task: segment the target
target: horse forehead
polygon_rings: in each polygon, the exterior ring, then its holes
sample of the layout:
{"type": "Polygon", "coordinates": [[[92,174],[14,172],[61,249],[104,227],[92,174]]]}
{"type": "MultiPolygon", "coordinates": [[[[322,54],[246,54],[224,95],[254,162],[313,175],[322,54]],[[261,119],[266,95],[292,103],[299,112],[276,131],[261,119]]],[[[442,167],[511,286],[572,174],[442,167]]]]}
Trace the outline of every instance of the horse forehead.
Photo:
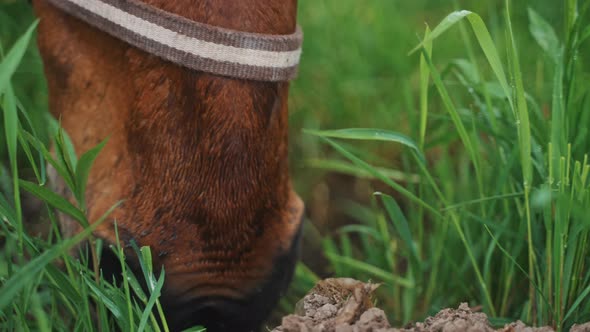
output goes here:
{"type": "Polygon", "coordinates": [[[247,32],[258,33],[289,34],[293,32],[296,24],[297,0],[206,0],[202,1],[184,0],[141,0],[144,3],[191,20],[221,27],[247,32]]]}

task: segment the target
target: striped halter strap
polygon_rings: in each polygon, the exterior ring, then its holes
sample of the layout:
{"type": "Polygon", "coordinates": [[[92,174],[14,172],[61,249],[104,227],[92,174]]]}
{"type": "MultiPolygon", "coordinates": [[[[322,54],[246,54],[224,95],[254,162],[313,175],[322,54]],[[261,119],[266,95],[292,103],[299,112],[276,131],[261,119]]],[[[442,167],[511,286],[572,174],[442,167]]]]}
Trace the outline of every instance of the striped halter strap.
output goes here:
{"type": "Polygon", "coordinates": [[[55,6],[75,17],[82,20],[95,27],[140,49],[182,66],[217,75],[243,79],[274,82],[291,80],[296,77],[301,51],[303,35],[299,25],[292,35],[276,35],[251,33],[222,28],[189,20],[146,4],[138,0],[47,0],[55,6]]]}

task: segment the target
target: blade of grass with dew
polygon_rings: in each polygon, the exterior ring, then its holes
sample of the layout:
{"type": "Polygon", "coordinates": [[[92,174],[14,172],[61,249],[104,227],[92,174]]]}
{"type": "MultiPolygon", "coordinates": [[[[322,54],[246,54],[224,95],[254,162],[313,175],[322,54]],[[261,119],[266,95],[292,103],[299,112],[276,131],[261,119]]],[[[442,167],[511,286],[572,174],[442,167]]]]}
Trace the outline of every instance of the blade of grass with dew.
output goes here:
{"type": "Polygon", "coordinates": [[[3,104],[5,131],[10,162],[13,174],[13,191],[16,208],[15,212],[19,237],[18,242],[19,251],[22,255],[23,246],[22,231],[23,233],[22,216],[20,210],[20,195],[18,185],[18,175],[16,149],[17,149],[18,125],[18,119],[16,101],[10,82],[13,75],[20,63],[26,51],[38,22],[36,20],[19,39],[15,43],[0,63],[0,97],[3,97],[3,104]]]}
{"type": "MultiPolygon", "coordinates": [[[[428,91],[430,76],[430,72],[429,67],[425,60],[423,54],[420,58],[420,118],[419,137],[419,141],[418,145],[421,151],[424,149],[425,137],[427,127],[428,115],[428,91]]],[[[429,57],[432,57],[432,39],[428,42],[424,43],[424,49],[426,53],[429,57]]],[[[427,25],[424,36],[424,40],[428,39],[431,31],[427,25]]]]}
{"type": "Polygon", "coordinates": [[[339,228],[338,232],[346,233],[350,233],[361,234],[368,236],[379,242],[384,242],[381,238],[380,233],[372,227],[361,225],[351,224],[353,225],[347,225],[340,228],[339,228]]]}
{"type": "MultiPolygon", "coordinates": [[[[487,87],[487,86],[483,81],[483,76],[479,67],[477,58],[472,46],[472,41],[467,31],[466,26],[463,21],[458,24],[461,37],[467,54],[467,58],[469,61],[465,60],[473,70],[472,77],[476,79],[473,82],[479,86],[479,90],[482,94],[484,98],[484,104],[480,108],[484,113],[488,119],[491,129],[495,134],[498,130],[498,119],[499,115],[495,114],[490,92],[487,87]]],[[[454,8],[459,8],[457,0],[453,0],[454,8]]]]}
{"type": "MultiPolygon", "coordinates": [[[[339,246],[341,254],[344,257],[353,257],[353,248],[351,240],[349,234],[344,233],[340,233],[338,238],[340,241],[339,246]]],[[[341,268],[343,268],[342,274],[345,275],[351,275],[352,273],[350,269],[347,265],[345,265],[341,268]]]]}
{"type": "Polygon", "coordinates": [[[83,212],[79,209],[73,205],[67,200],[61,196],[46,188],[25,180],[20,180],[19,183],[24,189],[53,207],[66,214],[72,217],[77,221],[84,227],[88,227],[88,222],[83,212]]]}
{"type": "Polygon", "coordinates": [[[305,133],[320,137],[336,138],[352,140],[381,141],[399,143],[413,149],[422,160],[424,160],[424,156],[417,144],[409,137],[403,134],[396,132],[387,130],[366,128],[346,128],[348,129],[330,130],[304,130],[305,133]]]}
{"type": "MultiPolygon", "coordinates": [[[[476,257],[461,225],[459,216],[451,210],[449,214],[449,218],[460,238],[470,260],[471,265],[476,275],[487,306],[493,316],[497,315],[496,314],[495,308],[491,299],[490,293],[477,263],[476,257]]],[[[445,205],[448,205],[446,198],[426,168],[425,164],[421,162],[417,156],[414,156],[422,173],[437,195],[439,200],[445,205]]],[[[429,300],[434,289],[436,275],[432,275],[426,295],[429,300]]],[[[440,255],[443,252],[438,249],[435,261],[439,261],[440,255]]],[[[442,214],[438,214],[437,217],[442,220],[444,218],[442,214]]],[[[448,223],[445,222],[445,235],[448,223]]],[[[440,241],[439,246],[444,245],[440,241]]]]}
{"type": "Polygon", "coordinates": [[[188,329],[182,331],[185,332],[206,332],[206,328],[199,326],[195,327],[192,327],[188,329]]]}
{"type": "Polygon", "coordinates": [[[533,9],[529,7],[528,10],[528,15],[530,24],[529,29],[537,43],[550,58],[556,63],[558,63],[558,57],[561,47],[558,37],[551,25],[533,9]]]}
{"type": "Polygon", "coordinates": [[[451,98],[443,82],[430,57],[424,52],[422,52],[424,58],[430,69],[432,79],[440,95],[444,105],[453,122],[461,139],[461,140],[468,152],[475,169],[476,177],[481,198],[484,198],[483,189],[483,183],[480,164],[479,154],[476,150],[471,138],[464,125],[460,115],[451,98]]]}
{"type": "Polygon", "coordinates": [[[2,310],[13,301],[17,293],[23,289],[27,284],[42,272],[48,264],[91,235],[94,230],[101,224],[112,211],[113,207],[106,212],[101,218],[84,230],[73,237],[56,245],[30,261],[14,274],[4,283],[0,289],[0,310],[2,310]]]}
{"type": "Polygon", "coordinates": [[[383,282],[392,285],[396,284],[406,288],[410,288],[415,287],[415,283],[411,280],[394,275],[392,272],[384,270],[372,265],[356,259],[331,253],[327,253],[326,256],[330,259],[342,264],[346,265],[352,269],[364,272],[378,278],[383,282]]]}
{"type": "Polygon", "coordinates": [[[333,147],[337,151],[352,162],[357,166],[365,170],[406,197],[410,200],[420,205],[421,205],[434,215],[438,217],[442,217],[439,211],[400,185],[390,179],[379,172],[373,167],[367,163],[357,157],[345,149],[334,141],[330,139],[325,137],[320,137],[325,141],[333,147]]]}
{"type": "MultiPolygon", "coordinates": [[[[522,74],[512,27],[510,11],[510,1],[506,0],[505,4],[506,8],[507,34],[510,63],[512,64],[512,73],[514,78],[515,88],[514,94],[516,99],[516,106],[517,128],[519,140],[519,148],[521,159],[521,167],[523,175],[523,184],[525,195],[525,205],[527,228],[529,247],[529,274],[530,280],[535,280],[535,254],[533,246],[532,221],[529,198],[533,180],[531,148],[531,134],[528,110],[524,89],[522,74]]],[[[535,303],[535,290],[531,284],[529,294],[531,303],[535,303]]],[[[534,322],[535,318],[534,306],[531,306],[534,322]]]]}
{"type": "MultiPolygon", "coordinates": [[[[151,294],[153,295],[154,292],[160,292],[157,288],[160,281],[156,279],[153,273],[153,269],[152,262],[153,262],[150,248],[145,246],[138,248],[136,243],[132,240],[131,244],[134,250],[138,256],[141,269],[142,270],[147,287],[151,294]]],[[[162,320],[164,327],[164,331],[166,332],[170,331],[166,323],[164,314],[163,309],[157,297],[155,299],[156,303],[156,307],[159,314],[162,320]]],[[[163,279],[163,274],[161,274],[161,278],[163,279]]]]}
{"type": "MultiPolygon", "coordinates": [[[[426,138],[425,137],[428,124],[428,113],[429,99],[428,101],[429,92],[430,70],[423,56],[421,54],[419,67],[420,75],[420,106],[419,129],[419,138],[418,145],[420,150],[424,151],[426,138]]],[[[419,223],[418,228],[418,244],[424,244],[424,227],[423,223],[419,223]]],[[[424,50],[428,56],[432,57],[432,42],[428,42],[424,44],[424,50]]],[[[424,209],[422,206],[418,206],[418,220],[424,220],[424,209]]],[[[418,186],[418,196],[423,198],[424,192],[424,186],[418,186]]],[[[431,32],[430,28],[427,25],[424,34],[424,39],[428,38],[431,32]]],[[[421,247],[419,249],[421,256],[425,249],[421,247]]]]}
{"type": "Polygon", "coordinates": [[[148,301],[140,320],[140,323],[138,327],[138,332],[143,332],[146,327],[148,319],[152,314],[152,309],[155,304],[161,293],[161,289],[164,283],[164,274],[165,276],[164,268],[162,267],[159,278],[158,278],[156,283],[150,295],[149,301],[148,301]]]}
{"type": "MultiPolygon", "coordinates": [[[[2,217],[3,221],[5,221],[8,223],[12,223],[12,221],[16,220],[16,212],[15,212],[13,207],[3,198],[1,194],[0,195],[0,217],[2,217]]],[[[11,224],[12,226],[17,227],[11,224]]]]}
{"type": "Polygon", "coordinates": [[[32,306],[32,311],[35,318],[36,318],[38,330],[41,332],[51,332],[49,320],[47,314],[42,306],[39,293],[33,293],[31,302],[32,306]]]}
{"type": "Polygon", "coordinates": [[[448,205],[443,208],[442,211],[447,211],[464,207],[470,205],[497,200],[501,200],[511,198],[524,197],[524,192],[516,192],[518,193],[513,193],[498,195],[490,196],[480,199],[471,200],[458,203],[452,205],[448,205]]]}
{"type": "Polygon", "coordinates": [[[396,201],[391,196],[381,193],[376,193],[376,195],[380,196],[390,217],[390,221],[398,232],[401,238],[406,244],[409,250],[411,263],[410,268],[414,269],[414,275],[420,283],[421,275],[421,261],[419,256],[413,239],[411,235],[410,228],[407,220],[396,201]]]}
{"type": "Polygon", "coordinates": [[[563,49],[554,30],[549,23],[532,9],[530,7],[528,10],[530,24],[529,28],[537,43],[550,58],[553,62],[555,67],[554,73],[551,118],[551,139],[553,150],[550,163],[555,163],[562,154],[566,139],[566,135],[562,135],[565,128],[564,108],[563,81],[564,77],[563,56],[563,49]]]}
{"type": "Polygon", "coordinates": [[[88,262],[86,258],[88,254],[87,250],[83,251],[80,251],[81,254],[79,259],[72,262],[73,269],[77,275],[74,277],[82,297],[85,301],[75,304],[76,308],[75,307],[77,319],[76,322],[78,330],[91,331],[98,330],[97,321],[94,320],[93,313],[93,308],[91,308],[89,299],[92,293],[81,277],[82,275],[90,273],[87,266],[88,262]]]}
{"type": "Polygon", "coordinates": [[[91,167],[92,167],[93,163],[98,155],[102,150],[106,144],[109,138],[107,138],[97,145],[82,155],[77,162],[75,171],[76,185],[77,185],[76,190],[77,201],[80,202],[80,210],[85,211],[86,209],[85,198],[86,186],[91,167]]]}
{"type": "MultiPolygon", "coordinates": [[[[310,167],[354,176],[358,178],[375,179],[373,175],[363,169],[359,168],[352,164],[341,160],[331,159],[306,159],[306,165],[310,167]]],[[[373,167],[379,172],[392,180],[401,182],[414,183],[420,183],[420,177],[415,174],[409,174],[399,170],[381,167],[373,167]]]]}
{"type": "Polygon", "coordinates": [[[40,151],[45,161],[55,169],[58,174],[64,181],[66,185],[71,191],[75,191],[75,181],[74,177],[70,174],[62,163],[55,159],[51,153],[40,140],[36,137],[25,131],[21,133],[27,141],[38,151],[40,151]]]}
{"type": "MultiPolygon", "coordinates": [[[[410,228],[407,219],[394,199],[390,196],[381,193],[377,193],[381,198],[382,201],[389,216],[390,222],[394,225],[394,229],[398,232],[401,239],[409,250],[409,270],[407,274],[407,278],[417,285],[422,285],[423,275],[422,263],[418,254],[415,242],[411,235],[410,228]]],[[[417,286],[410,288],[405,288],[403,291],[403,320],[408,322],[411,318],[411,311],[415,306],[420,292],[417,286]]]]}
{"type": "MultiPolygon", "coordinates": [[[[77,156],[73,147],[73,145],[67,134],[60,125],[57,129],[57,133],[53,137],[53,146],[56,152],[57,157],[67,172],[70,177],[75,178],[75,170],[77,163],[77,156]]],[[[73,188],[73,189],[75,193],[75,188],[73,188]]]]}
{"type": "Polygon", "coordinates": [[[38,182],[41,184],[45,184],[45,170],[43,165],[43,161],[42,154],[38,152],[40,163],[40,165],[38,166],[32,151],[29,143],[24,137],[22,133],[23,131],[22,127],[19,126],[18,133],[18,141],[22,149],[26,156],[38,182]]]}
{"type": "MultiPolygon", "coordinates": [[[[39,165],[37,165],[35,160],[32,156],[27,155],[27,156],[34,171],[38,181],[41,185],[45,184],[46,178],[46,163],[43,158],[43,153],[37,149],[38,161],[39,165]]],[[[31,118],[22,103],[17,99],[17,107],[20,111],[21,117],[25,120],[24,122],[28,127],[33,137],[40,141],[39,138],[40,136],[31,118]]],[[[19,141],[24,151],[30,150],[29,144],[25,138],[23,134],[24,130],[22,124],[19,130],[19,141]]]]}
{"type": "Polygon", "coordinates": [[[576,299],[574,303],[570,306],[570,308],[564,317],[564,321],[568,320],[572,315],[578,308],[582,302],[583,301],[587,299],[587,298],[590,294],[590,285],[588,285],[579,295],[576,299]]]}
{"type": "Polygon", "coordinates": [[[306,288],[310,288],[317,283],[320,279],[311,269],[304,264],[302,263],[298,263],[295,272],[296,276],[297,276],[305,280],[308,286],[312,286],[306,288]]]}
{"type": "MultiPolygon", "coordinates": [[[[389,226],[388,221],[382,213],[378,213],[375,217],[374,223],[375,222],[374,226],[378,231],[381,236],[382,240],[385,245],[384,249],[386,253],[392,249],[393,244],[395,240],[392,236],[388,226],[389,226]]],[[[393,271],[397,265],[395,262],[395,258],[394,255],[389,254],[385,254],[385,262],[386,262],[385,266],[391,271],[393,271]]]]}
{"type": "Polygon", "coordinates": [[[13,199],[15,206],[15,220],[18,237],[18,248],[19,254],[23,254],[23,240],[22,236],[23,232],[23,223],[21,209],[20,192],[18,182],[18,167],[17,154],[18,132],[18,117],[14,93],[10,82],[4,85],[6,91],[3,95],[3,101],[2,106],[4,118],[4,126],[11,170],[12,174],[12,187],[13,199]]]}
{"type": "MultiPolygon", "coordinates": [[[[101,288],[96,286],[93,280],[85,276],[84,281],[89,288],[100,302],[107,307],[116,320],[120,322],[125,322],[123,313],[120,309],[120,301],[116,301],[122,299],[117,299],[115,294],[110,294],[106,292],[101,288]]],[[[123,331],[129,330],[129,326],[125,324],[121,327],[123,331]]]]}
{"type": "Polygon", "coordinates": [[[126,310],[128,315],[127,320],[130,326],[130,330],[135,330],[135,323],[133,317],[133,310],[131,300],[130,284],[133,288],[136,284],[138,289],[134,289],[137,297],[145,304],[147,300],[147,297],[143,291],[143,290],[137,281],[135,274],[128,267],[125,261],[125,257],[123,248],[121,246],[121,242],[119,237],[118,226],[115,220],[114,225],[116,243],[111,248],[114,252],[119,261],[123,283],[123,288],[125,295],[128,300],[126,310]]]}
{"type": "Polygon", "coordinates": [[[576,0],[565,0],[565,26],[564,26],[566,34],[566,40],[569,40],[571,37],[571,32],[573,31],[573,27],[578,16],[578,1],[576,0]]]}
{"type": "MultiPolygon", "coordinates": [[[[586,227],[572,222],[572,226],[568,235],[567,236],[567,242],[565,245],[565,261],[563,267],[563,275],[565,276],[563,282],[563,306],[559,309],[560,321],[565,322],[565,318],[567,306],[570,302],[570,297],[572,293],[577,293],[577,287],[574,276],[580,274],[575,270],[575,264],[578,257],[578,252],[581,250],[578,244],[581,240],[582,232],[586,227]]],[[[572,221],[576,219],[573,217],[572,221]]]]}
{"type": "Polygon", "coordinates": [[[34,31],[39,21],[35,21],[19,39],[15,43],[0,63],[0,94],[2,94],[10,83],[11,78],[19,65],[23,57],[32,37],[34,31]]]}
{"type": "MultiPolygon", "coordinates": [[[[81,303],[83,300],[79,291],[71,278],[65,274],[60,270],[56,267],[49,264],[45,269],[46,274],[52,285],[52,287],[56,287],[64,296],[70,300],[75,303],[81,303]]],[[[75,308],[71,307],[69,309],[71,313],[75,313],[75,308]]]]}
{"type": "Polygon", "coordinates": [[[330,259],[331,255],[337,256],[341,256],[337,246],[332,238],[328,237],[330,238],[324,238],[322,242],[322,248],[324,256],[329,259],[335,275],[344,275],[342,272],[342,266],[336,261],[330,259]]]}
{"type": "Polygon", "coordinates": [[[511,90],[502,65],[497,49],[485,24],[479,15],[466,10],[462,10],[450,14],[429,34],[428,38],[426,38],[409,53],[411,54],[423,48],[427,43],[431,42],[441,35],[450,28],[466,17],[467,18],[486,57],[501,86],[503,91],[511,106],[514,109],[511,90]]]}
{"type": "MultiPolygon", "coordinates": [[[[528,278],[528,271],[517,262],[510,254],[499,242],[487,225],[483,225],[488,233],[500,250],[517,268],[519,270],[528,278]]],[[[550,302],[543,294],[542,290],[534,280],[529,279],[529,282],[534,286],[537,291],[541,296],[542,300],[548,305],[551,306],[550,302]]]]}

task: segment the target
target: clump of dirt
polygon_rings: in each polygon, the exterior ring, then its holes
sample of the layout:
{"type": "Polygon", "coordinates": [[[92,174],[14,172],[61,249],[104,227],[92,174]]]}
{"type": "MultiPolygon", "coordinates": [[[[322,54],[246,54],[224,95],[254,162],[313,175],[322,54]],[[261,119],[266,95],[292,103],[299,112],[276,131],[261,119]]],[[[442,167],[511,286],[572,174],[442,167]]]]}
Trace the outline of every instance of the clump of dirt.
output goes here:
{"type": "Polygon", "coordinates": [[[274,329],[273,332],[340,332],[355,331],[343,329],[354,326],[358,323],[368,322],[374,326],[381,321],[383,327],[389,326],[386,318],[381,320],[377,317],[368,317],[366,312],[371,312],[372,306],[371,295],[379,285],[357,281],[353,279],[341,278],[337,279],[327,279],[319,282],[296,306],[296,313],[283,318],[282,325],[274,329]]]}
{"type": "Polygon", "coordinates": [[[579,325],[575,324],[570,330],[570,332],[590,332],[590,322],[587,323],[579,325]]]}
{"type": "MultiPolygon", "coordinates": [[[[297,305],[295,314],[284,317],[282,321],[282,325],[274,329],[273,332],[553,332],[552,327],[542,327],[538,328],[528,327],[520,321],[509,324],[500,329],[495,329],[490,325],[486,315],[479,312],[474,312],[465,302],[456,309],[447,308],[441,311],[433,317],[429,317],[423,322],[416,323],[406,328],[392,328],[383,310],[373,307],[372,294],[379,285],[370,283],[366,283],[346,278],[338,279],[327,279],[319,282],[297,305]]],[[[590,323],[582,325],[576,325],[569,331],[574,332],[590,332],[590,323]]]]}

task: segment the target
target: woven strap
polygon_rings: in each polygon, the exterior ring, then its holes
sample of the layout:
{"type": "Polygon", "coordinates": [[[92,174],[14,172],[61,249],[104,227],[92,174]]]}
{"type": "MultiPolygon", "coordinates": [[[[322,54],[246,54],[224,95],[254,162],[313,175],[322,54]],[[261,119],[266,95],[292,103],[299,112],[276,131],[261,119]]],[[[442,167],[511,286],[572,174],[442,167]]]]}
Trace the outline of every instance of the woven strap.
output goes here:
{"type": "Polygon", "coordinates": [[[142,50],[182,66],[201,71],[229,77],[262,81],[288,81],[296,77],[300,56],[303,36],[300,27],[291,35],[275,35],[241,32],[192,21],[185,18],[148,5],[136,0],[47,0],[60,9],[142,50]]]}

